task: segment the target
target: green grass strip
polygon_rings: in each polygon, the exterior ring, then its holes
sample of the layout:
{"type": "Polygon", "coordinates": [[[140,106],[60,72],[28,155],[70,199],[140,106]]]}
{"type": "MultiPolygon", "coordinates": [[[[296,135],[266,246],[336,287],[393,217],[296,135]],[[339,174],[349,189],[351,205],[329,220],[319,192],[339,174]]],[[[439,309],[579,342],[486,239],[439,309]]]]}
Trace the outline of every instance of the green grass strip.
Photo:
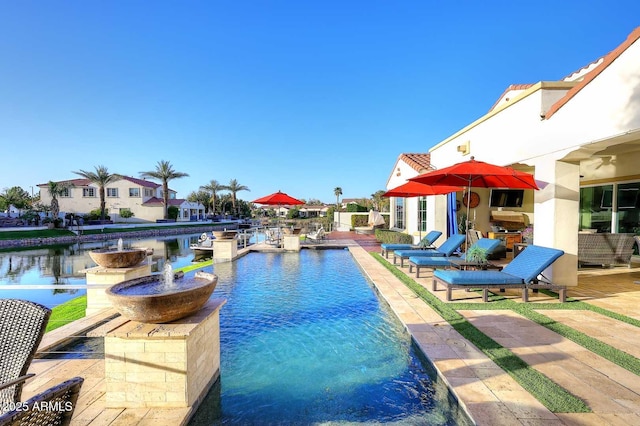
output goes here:
{"type": "Polygon", "coordinates": [[[46,238],[64,237],[73,236],[77,235],[68,230],[64,229],[45,229],[43,230],[30,230],[8,231],[4,231],[0,232],[0,240],[16,240],[23,239],[46,238]]]}
{"type": "MultiPolygon", "coordinates": [[[[63,303],[53,308],[46,330],[48,332],[81,318],[85,317],[87,304],[87,296],[83,295],[63,303]]],[[[175,272],[181,271],[185,273],[212,265],[212,260],[190,265],[181,268],[177,268],[175,272]]]]}
{"type": "MultiPolygon", "coordinates": [[[[423,287],[376,253],[371,254],[395,276],[442,316],[448,323],[466,339],[472,343],[507,373],[552,412],[582,413],[591,412],[590,408],[581,400],[530,366],[520,358],[479,330],[458,313],[450,304],[445,304],[423,287]]],[[[472,309],[467,305],[464,309],[472,309]]],[[[504,304],[500,300],[496,303],[504,304]]],[[[509,309],[505,305],[504,309],[509,309]]]]}
{"type": "Polygon", "coordinates": [[[195,270],[203,268],[207,266],[211,266],[213,264],[213,260],[207,260],[205,261],[199,262],[195,264],[193,264],[179,268],[178,268],[173,272],[181,272],[186,273],[195,270]]]}
{"type": "Polygon", "coordinates": [[[87,296],[83,295],[63,303],[53,308],[49,321],[46,328],[46,333],[76,320],[85,317],[87,302],[87,296]]]}

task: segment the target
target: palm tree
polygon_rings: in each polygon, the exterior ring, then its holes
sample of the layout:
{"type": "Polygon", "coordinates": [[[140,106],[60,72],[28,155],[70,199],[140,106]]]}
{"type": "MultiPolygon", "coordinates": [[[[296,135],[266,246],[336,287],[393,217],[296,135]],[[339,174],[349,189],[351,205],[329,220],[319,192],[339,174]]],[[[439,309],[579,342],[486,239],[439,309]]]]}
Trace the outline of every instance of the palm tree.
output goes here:
{"type": "Polygon", "coordinates": [[[164,215],[164,219],[168,219],[169,190],[168,183],[171,180],[189,176],[189,174],[175,171],[169,161],[162,160],[158,162],[154,171],[140,172],[141,178],[150,178],[162,181],[163,189],[164,215]]]}
{"type": "Polygon", "coordinates": [[[82,170],[78,171],[73,171],[73,173],[85,178],[99,187],[100,209],[100,220],[104,222],[105,218],[106,202],[105,198],[106,186],[122,178],[117,174],[110,174],[105,166],[101,165],[95,167],[95,172],[82,170]]]}
{"type": "Polygon", "coordinates": [[[212,207],[212,212],[215,216],[216,213],[217,195],[219,191],[227,190],[228,188],[226,186],[222,185],[216,180],[211,180],[209,184],[201,186],[200,187],[201,190],[208,191],[210,194],[210,200],[212,207]]]}
{"type": "Polygon", "coordinates": [[[250,191],[250,190],[247,186],[239,184],[236,179],[231,179],[229,183],[225,188],[226,189],[230,191],[233,210],[236,215],[237,215],[236,203],[237,199],[236,198],[236,193],[240,191],[250,191]]]}
{"type": "Polygon", "coordinates": [[[51,213],[54,225],[59,214],[59,204],[57,198],[65,194],[69,188],[73,187],[73,184],[66,182],[58,182],[48,181],[48,193],[51,197],[51,213]]]}
{"type": "Polygon", "coordinates": [[[339,198],[342,194],[343,193],[341,187],[338,187],[334,188],[334,194],[336,197],[336,209],[340,210],[339,198]]]}
{"type": "Polygon", "coordinates": [[[338,214],[338,226],[340,226],[340,208],[339,199],[342,194],[342,189],[341,187],[337,187],[335,188],[334,189],[334,195],[336,195],[336,207],[338,214]]]}

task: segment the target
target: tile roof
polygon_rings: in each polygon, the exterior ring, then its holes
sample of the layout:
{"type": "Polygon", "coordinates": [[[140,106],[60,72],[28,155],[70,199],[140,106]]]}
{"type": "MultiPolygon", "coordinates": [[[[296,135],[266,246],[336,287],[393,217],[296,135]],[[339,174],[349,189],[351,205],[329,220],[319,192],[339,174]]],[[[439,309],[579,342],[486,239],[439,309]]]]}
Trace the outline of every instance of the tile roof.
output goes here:
{"type": "MultiPolygon", "coordinates": [[[[163,205],[163,198],[153,197],[143,203],[142,205],[146,206],[150,206],[163,205]]],[[[180,205],[186,200],[184,199],[169,199],[169,205],[179,206],[180,205]]]]}
{"type": "Polygon", "coordinates": [[[433,169],[430,163],[430,154],[426,153],[404,153],[399,156],[398,160],[401,160],[417,171],[422,173],[424,171],[433,169]]]}
{"type": "MultiPolygon", "coordinates": [[[[90,180],[83,178],[78,178],[76,179],[57,181],[56,183],[62,184],[62,183],[80,187],[84,186],[88,186],[91,182],[90,180]]],[[[46,187],[48,186],[48,182],[46,183],[39,184],[36,186],[41,187],[46,187]]]]}
{"type": "Polygon", "coordinates": [[[121,176],[122,179],[126,180],[141,186],[146,187],[153,188],[157,188],[161,186],[161,184],[160,184],[142,179],[135,178],[128,176],[121,176]]]}
{"type": "Polygon", "coordinates": [[[513,84],[508,86],[498,99],[492,106],[489,110],[489,112],[493,111],[497,106],[503,102],[509,102],[512,97],[507,96],[512,92],[516,91],[519,93],[535,85],[533,84],[513,84]]]}
{"type": "Polygon", "coordinates": [[[610,65],[627,49],[640,38],[640,27],[638,27],[630,34],[624,42],[606,55],[604,57],[603,61],[590,72],[585,75],[582,81],[570,90],[548,110],[544,118],[547,120],[575,96],[575,95],[592,81],[610,65]]]}

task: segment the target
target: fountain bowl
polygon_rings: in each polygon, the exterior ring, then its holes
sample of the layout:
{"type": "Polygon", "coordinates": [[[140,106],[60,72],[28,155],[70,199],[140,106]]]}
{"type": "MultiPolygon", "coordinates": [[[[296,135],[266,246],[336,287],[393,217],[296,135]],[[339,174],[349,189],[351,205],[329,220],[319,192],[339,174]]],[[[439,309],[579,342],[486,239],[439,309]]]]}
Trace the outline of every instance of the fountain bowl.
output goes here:
{"type": "Polygon", "coordinates": [[[124,249],[120,250],[116,248],[108,248],[104,249],[93,250],[89,252],[91,259],[100,266],[107,268],[126,268],[135,266],[142,262],[146,258],[148,249],[144,248],[140,248],[124,249]]]}
{"type": "Polygon", "coordinates": [[[183,318],[196,312],[202,308],[208,300],[217,285],[218,277],[213,274],[198,271],[193,278],[185,279],[182,274],[176,274],[174,280],[174,287],[164,290],[164,283],[159,275],[154,275],[128,280],[112,286],[106,290],[107,297],[118,312],[127,319],[144,323],[160,324],[174,321],[183,318]]]}

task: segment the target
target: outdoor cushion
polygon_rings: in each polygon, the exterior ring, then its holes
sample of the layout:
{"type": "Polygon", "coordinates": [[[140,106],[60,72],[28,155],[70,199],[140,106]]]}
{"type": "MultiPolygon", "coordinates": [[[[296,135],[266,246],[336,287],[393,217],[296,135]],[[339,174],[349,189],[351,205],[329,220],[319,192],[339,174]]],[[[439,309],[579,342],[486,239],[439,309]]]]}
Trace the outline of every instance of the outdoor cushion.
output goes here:
{"type": "Polygon", "coordinates": [[[411,256],[415,254],[422,256],[426,254],[423,253],[431,253],[427,255],[434,256],[451,256],[455,250],[459,248],[465,240],[465,235],[457,234],[450,237],[439,247],[435,249],[419,250],[397,250],[393,252],[398,256],[406,258],[411,256]]]}
{"type": "MultiPolygon", "coordinates": [[[[430,257],[422,256],[409,256],[409,272],[411,273],[414,265],[416,268],[416,277],[419,278],[419,273],[421,268],[429,268],[446,267],[451,266],[451,257],[449,256],[430,257]]],[[[496,239],[481,238],[472,245],[469,249],[470,250],[477,247],[485,250],[487,255],[491,253],[500,245],[501,241],[496,239]]],[[[466,252],[464,255],[457,259],[466,260],[466,252]]]]}
{"type": "Polygon", "coordinates": [[[396,264],[396,259],[400,257],[400,264],[402,268],[404,265],[404,259],[414,256],[428,256],[432,257],[445,256],[450,256],[465,242],[465,235],[457,234],[448,238],[441,246],[436,249],[416,250],[398,250],[394,251],[394,264],[396,264]]]}
{"type": "Polygon", "coordinates": [[[417,245],[409,244],[391,243],[387,243],[381,244],[381,249],[383,256],[390,251],[399,250],[406,250],[430,247],[442,234],[442,232],[433,230],[428,233],[425,237],[423,237],[417,245]]]}
{"type": "Polygon", "coordinates": [[[475,285],[500,284],[524,284],[522,278],[505,273],[501,271],[471,271],[449,270],[436,270],[434,273],[434,278],[438,278],[450,284],[459,285],[466,285],[471,286],[475,285]]]}
{"type": "Polygon", "coordinates": [[[566,287],[547,283],[534,283],[538,276],[557,259],[565,253],[561,250],[533,245],[529,245],[501,271],[467,271],[435,270],[433,276],[433,290],[435,291],[438,282],[443,284],[447,291],[447,300],[451,300],[451,290],[455,287],[483,288],[483,300],[487,301],[488,288],[506,286],[517,286],[523,288],[523,300],[528,301],[527,288],[558,288],[561,292],[561,302],[566,296],[566,287]]]}

